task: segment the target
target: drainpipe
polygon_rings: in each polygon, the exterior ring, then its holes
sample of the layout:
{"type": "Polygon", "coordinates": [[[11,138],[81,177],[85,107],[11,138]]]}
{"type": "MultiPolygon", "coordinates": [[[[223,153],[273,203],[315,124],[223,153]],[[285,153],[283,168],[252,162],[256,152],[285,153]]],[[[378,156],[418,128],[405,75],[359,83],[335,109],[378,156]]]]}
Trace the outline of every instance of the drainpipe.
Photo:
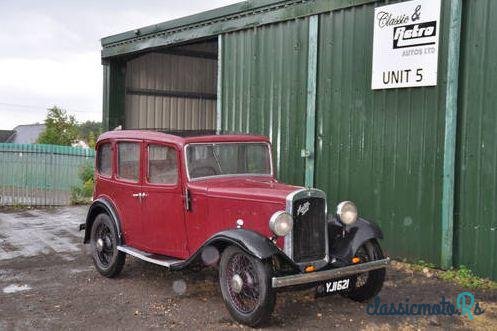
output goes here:
{"type": "Polygon", "coordinates": [[[453,266],[453,238],[454,216],[454,199],[455,165],[456,161],[455,156],[457,128],[457,111],[459,60],[460,44],[462,4],[462,0],[450,0],[450,7],[448,53],[447,76],[446,91],[445,116],[444,156],[443,169],[442,217],[442,233],[441,264],[442,268],[447,269],[453,266]]]}

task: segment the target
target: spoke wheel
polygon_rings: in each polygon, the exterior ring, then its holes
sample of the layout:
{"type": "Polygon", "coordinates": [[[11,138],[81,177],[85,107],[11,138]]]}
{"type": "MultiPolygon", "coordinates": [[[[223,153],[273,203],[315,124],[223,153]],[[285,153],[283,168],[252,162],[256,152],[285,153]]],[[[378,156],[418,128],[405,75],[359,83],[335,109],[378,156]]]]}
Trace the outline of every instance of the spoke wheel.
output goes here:
{"type": "MultiPolygon", "coordinates": [[[[380,291],[384,283],[386,268],[382,268],[357,275],[356,278],[354,287],[344,295],[355,301],[363,301],[368,300],[376,296],[380,291]]],[[[383,259],[383,253],[376,239],[365,243],[356,251],[356,256],[360,258],[362,263],[383,259]]]]}
{"type": "MultiPolygon", "coordinates": [[[[367,273],[362,273],[357,275],[355,283],[355,287],[358,288],[365,286],[367,283],[369,275],[369,272],[365,272],[367,273]]],[[[360,258],[360,261],[362,261],[362,263],[371,261],[370,260],[370,258],[366,250],[364,245],[360,247],[355,255],[355,256],[360,258]]]]}
{"type": "Polygon", "coordinates": [[[242,253],[232,256],[228,262],[226,274],[226,280],[229,294],[234,304],[239,311],[245,313],[250,313],[256,308],[260,298],[259,291],[259,281],[255,267],[247,256],[242,253]]]}
{"type": "Polygon", "coordinates": [[[108,267],[111,263],[114,252],[114,246],[110,238],[111,234],[112,236],[110,228],[104,223],[99,223],[96,230],[96,251],[98,258],[100,262],[104,267],[108,267]]]}
{"type": "Polygon", "coordinates": [[[121,271],[124,265],[125,259],[125,254],[117,250],[117,241],[118,243],[117,233],[113,222],[107,214],[99,214],[95,219],[91,229],[91,241],[92,257],[97,270],[103,275],[107,277],[113,277],[118,275],[121,271]]]}
{"type": "Polygon", "coordinates": [[[224,301],[233,318],[239,322],[251,326],[257,326],[267,321],[273,311],[275,300],[275,293],[272,289],[270,281],[272,273],[271,264],[267,261],[262,261],[250,255],[235,247],[232,246],[225,249],[221,258],[220,265],[219,279],[224,301]]]}

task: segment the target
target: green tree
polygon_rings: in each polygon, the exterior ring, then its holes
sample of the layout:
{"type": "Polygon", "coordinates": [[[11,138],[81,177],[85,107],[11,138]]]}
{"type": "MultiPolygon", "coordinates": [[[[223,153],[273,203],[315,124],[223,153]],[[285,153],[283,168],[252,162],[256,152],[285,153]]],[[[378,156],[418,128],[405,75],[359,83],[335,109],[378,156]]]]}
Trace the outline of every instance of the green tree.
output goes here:
{"type": "Polygon", "coordinates": [[[81,140],[85,141],[90,147],[94,147],[94,142],[103,131],[103,127],[101,122],[91,121],[86,121],[79,124],[78,125],[78,138],[81,140]]]}
{"type": "Polygon", "coordinates": [[[74,142],[77,140],[78,134],[77,124],[74,116],[68,115],[66,111],[55,106],[51,107],[53,108],[48,109],[48,113],[45,122],[45,130],[40,135],[37,142],[41,144],[66,145],[70,146],[74,142]]]}
{"type": "Polygon", "coordinates": [[[95,135],[93,131],[90,131],[88,135],[87,142],[88,146],[91,148],[95,148],[96,142],[96,140],[95,135]]]}

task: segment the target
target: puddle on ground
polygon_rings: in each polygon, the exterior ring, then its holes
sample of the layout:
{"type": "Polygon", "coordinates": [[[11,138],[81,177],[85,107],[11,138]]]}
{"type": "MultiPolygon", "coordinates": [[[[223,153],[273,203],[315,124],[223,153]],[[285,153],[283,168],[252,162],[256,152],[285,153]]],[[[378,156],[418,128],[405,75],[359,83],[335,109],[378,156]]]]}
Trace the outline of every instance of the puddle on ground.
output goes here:
{"type": "Polygon", "coordinates": [[[30,286],[26,284],[22,285],[16,284],[12,284],[8,286],[3,288],[3,293],[9,294],[18,292],[30,290],[31,288],[30,286]]]}
{"type": "MultiPolygon", "coordinates": [[[[7,260],[22,257],[29,257],[53,253],[67,255],[73,255],[81,251],[83,233],[78,231],[78,224],[84,222],[86,212],[86,208],[74,207],[64,207],[53,210],[35,210],[23,211],[16,213],[4,213],[0,212],[0,233],[2,233],[2,238],[0,238],[0,260],[7,260]]],[[[62,257],[66,261],[72,261],[72,259],[62,257]]]]}

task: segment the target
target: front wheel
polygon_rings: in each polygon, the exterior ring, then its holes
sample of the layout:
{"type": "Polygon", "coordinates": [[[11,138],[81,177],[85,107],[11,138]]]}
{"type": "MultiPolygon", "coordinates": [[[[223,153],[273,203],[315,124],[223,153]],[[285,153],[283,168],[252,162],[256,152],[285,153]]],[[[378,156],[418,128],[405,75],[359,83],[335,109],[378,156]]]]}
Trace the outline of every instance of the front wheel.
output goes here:
{"type": "Polygon", "coordinates": [[[221,258],[219,276],[220,286],[224,301],[230,313],[235,320],[241,323],[254,327],[260,325],[268,320],[272,313],[274,308],[276,295],[271,285],[272,267],[268,261],[262,261],[244,252],[240,249],[236,247],[230,246],[224,250],[221,258]]]}
{"type": "Polygon", "coordinates": [[[108,214],[101,214],[97,215],[92,226],[91,233],[90,242],[93,262],[97,270],[104,276],[111,278],[117,276],[122,271],[125,261],[126,254],[117,250],[117,245],[118,241],[117,234],[114,224],[108,214]]]}
{"type": "MultiPolygon", "coordinates": [[[[385,268],[382,268],[357,275],[355,282],[355,286],[346,293],[346,296],[355,301],[366,301],[376,296],[382,288],[386,274],[385,268]]],[[[362,262],[370,262],[376,260],[383,259],[384,257],[381,248],[376,240],[371,240],[363,244],[356,253],[356,256],[359,257],[362,262]]]]}

